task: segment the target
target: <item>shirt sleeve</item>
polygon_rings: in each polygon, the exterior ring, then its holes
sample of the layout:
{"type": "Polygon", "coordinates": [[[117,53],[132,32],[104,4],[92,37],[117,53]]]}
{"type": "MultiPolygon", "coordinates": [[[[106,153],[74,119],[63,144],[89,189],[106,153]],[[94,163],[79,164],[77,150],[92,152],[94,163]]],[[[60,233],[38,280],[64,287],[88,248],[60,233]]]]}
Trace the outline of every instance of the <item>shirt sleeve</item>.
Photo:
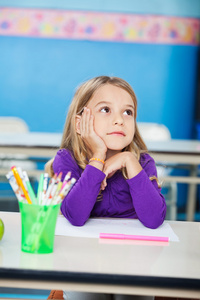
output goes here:
{"type": "Polygon", "coordinates": [[[105,175],[102,171],[90,165],[86,166],[85,170],[80,170],[80,169],[75,161],[71,156],[65,149],[58,150],[58,152],[54,160],[53,167],[55,173],[63,172],[62,180],[69,170],[71,172],[71,177],[75,177],[76,182],[68,194],[64,199],[61,206],[61,211],[64,216],[68,219],[71,224],[77,226],[83,226],[90,216],[92,210],[95,204],[98,195],[100,191],[100,187],[105,175]]]}
{"type": "Polygon", "coordinates": [[[135,210],[139,220],[147,227],[154,229],[160,226],[163,222],[165,218],[166,214],[166,205],[165,200],[161,192],[161,188],[159,188],[156,179],[150,180],[150,177],[157,176],[156,166],[154,160],[149,155],[145,155],[147,156],[146,162],[141,163],[143,170],[133,178],[127,180],[129,186],[132,199],[135,210]]]}

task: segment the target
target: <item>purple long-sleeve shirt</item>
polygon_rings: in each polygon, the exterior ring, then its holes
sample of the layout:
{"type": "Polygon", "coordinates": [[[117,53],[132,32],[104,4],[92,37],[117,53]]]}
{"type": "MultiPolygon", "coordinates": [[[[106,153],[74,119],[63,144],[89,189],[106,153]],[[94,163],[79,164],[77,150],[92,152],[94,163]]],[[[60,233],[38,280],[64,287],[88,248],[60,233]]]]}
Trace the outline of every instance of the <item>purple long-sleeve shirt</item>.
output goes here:
{"type": "Polygon", "coordinates": [[[161,193],[161,190],[158,186],[156,180],[151,181],[148,177],[157,176],[156,166],[154,161],[149,154],[141,154],[140,163],[143,169],[141,172],[134,177],[126,180],[122,175],[121,171],[117,171],[113,176],[107,179],[107,186],[99,195],[101,183],[105,177],[105,174],[101,171],[93,166],[89,165],[83,170],[79,167],[72,155],[67,149],[59,149],[53,163],[53,169],[56,174],[62,172],[62,179],[64,178],[68,171],[71,171],[71,176],[75,178],[77,181],[63,201],[61,207],[62,214],[68,219],[70,223],[76,226],[82,226],[91,217],[101,217],[128,218],[139,219],[146,227],[153,228],[159,227],[164,221],[166,213],[166,205],[165,200],[161,193]]]}

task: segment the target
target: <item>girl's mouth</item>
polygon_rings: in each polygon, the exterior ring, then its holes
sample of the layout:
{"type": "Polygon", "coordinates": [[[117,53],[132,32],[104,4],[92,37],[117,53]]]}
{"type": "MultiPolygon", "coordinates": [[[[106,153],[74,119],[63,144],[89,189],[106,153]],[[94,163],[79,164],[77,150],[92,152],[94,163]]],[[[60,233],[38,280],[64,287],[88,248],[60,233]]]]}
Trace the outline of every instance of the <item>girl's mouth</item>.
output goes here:
{"type": "Polygon", "coordinates": [[[117,131],[113,132],[107,134],[109,135],[114,135],[121,136],[125,136],[125,133],[122,131],[117,131]]]}

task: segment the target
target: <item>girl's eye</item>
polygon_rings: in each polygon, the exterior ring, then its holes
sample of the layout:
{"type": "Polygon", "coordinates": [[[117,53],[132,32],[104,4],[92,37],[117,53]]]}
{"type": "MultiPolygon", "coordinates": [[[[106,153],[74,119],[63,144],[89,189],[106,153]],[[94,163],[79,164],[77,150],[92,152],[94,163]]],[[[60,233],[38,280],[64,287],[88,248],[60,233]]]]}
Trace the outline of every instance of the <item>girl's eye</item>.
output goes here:
{"type": "Polygon", "coordinates": [[[132,110],[125,110],[124,114],[132,116],[133,114],[132,110]]]}
{"type": "Polygon", "coordinates": [[[104,107],[100,109],[100,111],[105,113],[109,113],[110,111],[109,107],[104,107]]]}

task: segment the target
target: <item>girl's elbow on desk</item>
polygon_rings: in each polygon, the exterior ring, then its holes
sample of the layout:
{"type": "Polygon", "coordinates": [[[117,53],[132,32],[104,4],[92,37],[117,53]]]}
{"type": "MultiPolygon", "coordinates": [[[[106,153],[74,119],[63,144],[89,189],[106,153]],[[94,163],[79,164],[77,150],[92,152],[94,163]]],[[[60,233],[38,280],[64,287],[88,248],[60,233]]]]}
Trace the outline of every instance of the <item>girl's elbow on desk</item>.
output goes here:
{"type": "Polygon", "coordinates": [[[71,225],[75,226],[80,227],[84,225],[88,219],[84,219],[80,218],[82,219],[75,217],[75,218],[67,216],[68,215],[64,214],[65,218],[71,223],[71,225]]]}
{"type": "Polygon", "coordinates": [[[141,221],[144,226],[151,229],[156,229],[162,225],[165,219],[166,213],[164,210],[163,213],[161,215],[154,218],[149,218],[148,220],[142,221],[141,221]]]}
{"type": "Polygon", "coordinates": [[[78,212],[73,213],[75,214],[70,214],[70,212],[68,212],[64,206],[63,204],[61,207],[61,211],[65,218],[74,226],[78,226],[80,227],[84,225],[89,218],[89,217],[84,218],[78,214],[78,212]]]}
{"type": "Polygon", "coordinates": [[[163,218],[159,218],[155,220],[149,220],[151,219],[147,220],[144,221],[140,220],[143,225],[148,228],[152,229],[156,229],[163,224],[164,220],[163,218]]]}
{"type": "Polygon", "coordinates": [[[68,220],[71,224],[71,225],[79,227],[81,227],[85,224],[87,220],[80,220],[72,219],[68,219],[68,220]]]}

